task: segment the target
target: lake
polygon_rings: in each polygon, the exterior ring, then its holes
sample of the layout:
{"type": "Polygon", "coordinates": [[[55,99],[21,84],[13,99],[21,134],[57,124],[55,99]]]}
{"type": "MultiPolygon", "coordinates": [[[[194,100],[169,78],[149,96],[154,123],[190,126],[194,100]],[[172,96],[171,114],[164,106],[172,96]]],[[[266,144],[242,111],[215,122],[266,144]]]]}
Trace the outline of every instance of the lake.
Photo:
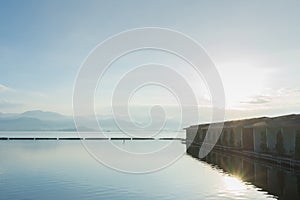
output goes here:
{"type": "MultiPolygon", "coordinates": [[[[0,141],[0,199],[116,199],[218,199],[272,199],[277,197],[264,189],[254,184],[224,170],[215,163],[210,162],[209,160],[201,161],[191,155],[184,154],[173,163],[166,167],[151,173],[134,174],[121,172],[113,169],[102,164],[93,158],[86,150],[80,141],[17,141],[0,141]]],[[[114,141],[114,144],[127,150],[140,148],[145,149],[149,149],[168,144],[169,141],[164,141],[157,140],[153,141],[114,141]]],[[[108,153],[112,147],[109,141],[88,141],[97,148],[106,149],[108,153]]],[[[172,141],[179,150],[184,151],[186,146],[180,141],[172,141]]],[[[125,158],[114,155],[117,160],[122,164],[127,165],[125,158]]],[[[131,163],[132,165],[143,166],[151,165],[151,163],[142,162],[144,163],[131,163]]],[[[164,155],[156,159],[165,159],[164,155]]],[[[283,173],[282,177],[286,178],[287,175],[283,173]]]]}

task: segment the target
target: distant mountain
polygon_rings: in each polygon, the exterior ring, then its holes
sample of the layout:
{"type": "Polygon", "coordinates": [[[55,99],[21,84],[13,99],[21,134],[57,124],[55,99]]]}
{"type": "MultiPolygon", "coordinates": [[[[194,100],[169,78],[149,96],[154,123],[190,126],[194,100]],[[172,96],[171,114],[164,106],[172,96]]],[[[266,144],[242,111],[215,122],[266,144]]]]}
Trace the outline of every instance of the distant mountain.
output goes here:
{"type": "Polygon", "coordinates": [[[48,121],[36,119],[37,118],[19,117],[21,118],[11,119],[0,119],[0,131],[49,131],[70,130],[75,130],[75,127],[73,121],[69,120],[70,121],[48,121]]]}
{"type": "MultiPolygon", "coordinates": [[[[31,111],[27,111],[23,113],[0,113],[0,131],[76,131],[76,127],[74,122],[73,117],[64,115],[58,113],[38,110],[31,111]]],[[[93,131],[98,129],[98,123],[95,124],[92,117],[81,117],[78,125],[79,130],[84,131],[93,131]]],[[[113,119],[106,119],[101,121],[101,125],[103,130],[108,131],[114,131],[119,130],[115,124],[113,119]]]]}
{"type": "Polygon", "coordinates": [[[58,130],[75,130],[75,126],[72,118],[68,116],[62,115],[58,113],[52,112],[48,112],[37,110],[32,111],[28,111],[23,113],[18,114],[14,113],[0,113],[0,131],[51,131],[58,130]]]}
{"type": "MultiPolygon", "coordinates": [[[[0,131],[75,131],[76,127],[74,122],[73,117],[64,115],[57,113],[38,110],[34,110],[18,114],[14,113],[0,113],[0,131]]],[[[81,117],[77,125],[81,131],[91,131],[98,130],[98,124],[94,122],[93,117],[81,117]]],[[[112,117],[102,117],[100,115],[98,119],[101,126],[102,130],[107,131],[119,131],[118,126],[115,121],[112,117]]],[[[168,120],[166,129],[171,130],[173,128],[177,128],[177,121],[172,120],[168,120]]],[[[131,127],[131,123],[121,119],[119,120],[125,128],[131,127]]],[[[153,123],[159,123],[154,118],[153,123]]]]}
{"type": "Polygon", "coordinates": [[[4,118],[8,119],[6,118],[14,118],[20,114],[12,113],[1,113],[0,111],[0,119],[4,118]]]}
{"type": "Polygon", "coordinates": [[[54,121],[63,120],[68,120],[72,118],[58,113],[45,111],[38,110],[34,110],[32,111],[28,111],[21,114],[20,115],[20,116],[25,117],[34,118],[42,120],[50,120],[54,121]]]}
{"type": "Polygon", "coordinates": [[[0,122],[0,130],[4,131],[13,130],[17,131],[18,130],[24,130],[24,131],[28,130],[32,130],[34,129],[39,130],[43,128],[44,124],[40,120],[31,118],[19,118],[15,119],[1,119],[0,122]]]}

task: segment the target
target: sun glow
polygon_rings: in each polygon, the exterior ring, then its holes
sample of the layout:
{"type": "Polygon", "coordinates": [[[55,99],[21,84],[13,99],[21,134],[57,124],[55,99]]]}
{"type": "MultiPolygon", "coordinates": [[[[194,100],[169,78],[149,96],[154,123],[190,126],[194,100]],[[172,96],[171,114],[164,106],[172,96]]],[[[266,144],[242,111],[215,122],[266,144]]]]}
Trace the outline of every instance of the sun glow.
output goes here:
{"type": "Polygon", "coordinates": [[[224,184],[226,192],[237,195],[240,195],[244,193],[246,189],[246,185],[240,180],[237,178],[229,176],[225,176],[224,179],[224,184]]]}
{"type": "Polygon", "coordinates": [[[267,71],[254,65],[243,63],[227,63],[222,65],[219,70],[223,83],[225,92],[226,100],[227,107],[231,108],[234,107],[238,107],[242,105],[240,103],[254,96],[259,95],[263,91],[266,86],[267,81],[268,77],[267,75],[267,71]]]}

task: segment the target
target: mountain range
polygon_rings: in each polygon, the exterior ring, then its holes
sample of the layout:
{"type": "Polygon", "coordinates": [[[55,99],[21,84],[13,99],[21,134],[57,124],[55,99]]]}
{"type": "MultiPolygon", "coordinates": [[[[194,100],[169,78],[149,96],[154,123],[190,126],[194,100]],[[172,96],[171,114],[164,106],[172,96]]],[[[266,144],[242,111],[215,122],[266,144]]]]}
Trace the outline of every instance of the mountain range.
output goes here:
{"type": "Polygon", "coordinates": [[[32,111],[28,111],[23,113],[0,113],[0,131],[40,131],[45,130],[43,131],[60,130],[75,130],[75,126],[72,117],[63,115],[53,112],[48,112],[37,110],[32,111]]]}
{"type": "MultiPolygon", "coordinates": [[[[30,111],[27,111],[23,113],[0,113],[0,131],[75,131],[76,127],[72,116],[63,115],[55,112],[51,112],[38,110],[34,110],[30,111]]],[[[119,129],[115,122],[115,120],[111,117],[106,117],[108,116],[103,117],[99,116],[97,121],[101,123],[101,128],[105,131],[118,131],[119,129]]],[[[83,117],[79,120],[81,120],[83,125],[79,124],[78,127],[81,131],[94,131],[98,129],[96,128],[91,117],[83,117]]],[[[177,122],[172,120],[168,120],[168,129],[172,129],[172,127],[176,127],[177,122]]],[[[126,120],[121,120],[122,124],[129,127],[130,122],[124,121],[126,120]]],[[[154,119],[154,123],[156,123],[154,119]]]]}

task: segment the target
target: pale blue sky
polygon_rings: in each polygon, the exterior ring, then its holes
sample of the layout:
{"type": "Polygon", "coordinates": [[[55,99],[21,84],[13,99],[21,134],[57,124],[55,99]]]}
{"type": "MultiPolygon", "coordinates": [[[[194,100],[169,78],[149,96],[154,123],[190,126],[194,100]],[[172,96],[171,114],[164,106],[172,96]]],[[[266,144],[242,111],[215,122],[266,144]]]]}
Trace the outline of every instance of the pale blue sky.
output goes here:
{"type": "Polygon", "coordinates": [[[20,112],[33,109],[51,110],[67,114],[72,114],[72,91],[75,78],[80,65],[89,52],[100,42],[112,35],[127,29],[151,26],[169,28],[185,33],[195,39],[204,47],[215,62],[223,80],[229,109],[243,110],[243,116],[284,114],[293,112],[300,113],[300,36],[300,1],[253,0],[245,1],[151,1],[26,1],[13,0],[9,1],[1,0],[0,6],[0,112],[20,112]]]}

